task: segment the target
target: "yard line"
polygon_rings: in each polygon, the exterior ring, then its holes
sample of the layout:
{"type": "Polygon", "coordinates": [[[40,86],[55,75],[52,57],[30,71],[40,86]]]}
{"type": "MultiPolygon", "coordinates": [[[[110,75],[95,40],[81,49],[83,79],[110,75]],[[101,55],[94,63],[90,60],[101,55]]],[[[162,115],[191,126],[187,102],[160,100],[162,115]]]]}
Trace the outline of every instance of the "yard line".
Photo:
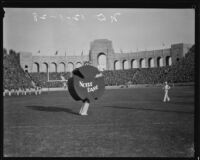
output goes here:
{"type": "MultiPolygon", "coordinates": [[[[65,125],[51,125],[37,126],[28,125],[26,126],[4,126],[4,128],[12,128],[10,129],[15,128],[39,128],[43,127],[46,128],[44,127],[48,128],[49,126],[49,128],[54,127],[65,127],[70,125],[71,124],[67,124],[65,125]]],[[[97,126],[97,124],[73,124],[73,126],[87,126],[85,125],[90,126],[97,126]]],[[[108,124],[108,123],[104,124],[98,124],[99,127],[99,125],[104,126],[110,126],[108,125],[112,126],[115,124],[112,123],[108,124]]]]}

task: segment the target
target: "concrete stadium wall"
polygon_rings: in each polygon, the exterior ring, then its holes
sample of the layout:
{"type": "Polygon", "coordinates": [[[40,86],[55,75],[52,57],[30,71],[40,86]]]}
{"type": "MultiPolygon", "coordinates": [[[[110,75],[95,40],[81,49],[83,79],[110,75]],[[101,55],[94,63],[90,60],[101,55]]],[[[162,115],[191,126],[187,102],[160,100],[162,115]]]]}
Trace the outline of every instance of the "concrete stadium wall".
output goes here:
{"type": "Polygon", "coordinates": [[[171,44],[171,48],[156,50],[148,51],[144,51],[125,53],[115,53],[112,45],[112,41],[105,39],[98,39],[91,42],[90,45],[89,56],[34,56],[29,52],[20,52],[20,64],[22,68],[26,71],[31,72],[71,72],[72,70],[81,66],[88,60],[93,66],[98,67],[100,64],[99,59],[103,56],[105,57],[106,63],[103,67],[103,69],[108,70],[126,69],[135,68],[143,68],[160,67],[174,64],[182,58],[188,51],[192,45],[190,44],[182,44],[184,43],[176,44],[171,44]]]}
{"type": "MultiPolygon", "coordinates": [[[[163,84],[159,83],[161,84],[141,84],[129,85],[129,88],[138,88],[153,87],[159,87],[159,88],[163,87],[163,84]]],[[[185,83],[180,83],[168,84],[172,87],[186,87],[190,86],[190,87],[195,85],[194,82],[187,82],[185,83]]],[[[68,91],[67,87],[65,90],[62,86],[62,88],[42,88],[43,93],[44,92],[53,91],[68,91]]],[[[120,85],[118,86],[105,86],[105,89],[118,89],[123,88],[121,87],[124,85],[120,85]]],[[[124,88],[125,88],[127,87],[123,87],[124,88]]]]}

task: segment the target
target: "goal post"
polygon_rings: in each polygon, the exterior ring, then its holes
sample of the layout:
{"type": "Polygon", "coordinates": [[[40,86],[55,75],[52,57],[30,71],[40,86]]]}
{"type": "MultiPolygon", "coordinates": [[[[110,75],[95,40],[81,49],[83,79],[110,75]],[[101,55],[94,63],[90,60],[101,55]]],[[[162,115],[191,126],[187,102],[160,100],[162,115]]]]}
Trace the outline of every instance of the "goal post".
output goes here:
{"type": "Polygon", "coordinates": [[[66,80],[61,79],[63,80],[50,80],[50,74],[49,76],[50,72],[48,70],[47,73],[47,82],[65,82],[69,81],[65,79],[66,80]]]}

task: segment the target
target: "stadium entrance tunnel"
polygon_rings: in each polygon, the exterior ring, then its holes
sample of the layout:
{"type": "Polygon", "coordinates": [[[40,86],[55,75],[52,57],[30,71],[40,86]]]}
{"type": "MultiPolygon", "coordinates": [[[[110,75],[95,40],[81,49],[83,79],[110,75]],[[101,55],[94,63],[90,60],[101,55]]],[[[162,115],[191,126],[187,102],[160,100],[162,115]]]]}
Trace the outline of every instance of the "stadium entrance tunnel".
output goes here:
{"type": "Polygon", "coordinates": [[[104,70],[108,69],[107,68],[107,58],[105,53],[102,52],[98,54],[97,58],[98,62],[98,67],[99,65],[101,69],[102,68],[104,70]]]}

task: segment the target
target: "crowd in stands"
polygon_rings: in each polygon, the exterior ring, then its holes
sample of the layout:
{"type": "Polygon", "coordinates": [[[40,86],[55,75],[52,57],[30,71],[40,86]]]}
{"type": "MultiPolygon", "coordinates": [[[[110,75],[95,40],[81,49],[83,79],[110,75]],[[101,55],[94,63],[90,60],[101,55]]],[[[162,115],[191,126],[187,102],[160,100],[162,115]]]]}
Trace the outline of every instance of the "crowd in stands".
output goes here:
{"type": "Polygon", "coordinates": [[[153,68],[141,68],[125,70],[104,71],[103,74],[105,78],[105,84],[108,85],[126,85],[127,83],[134,84],[158,84],[167,81],[170,83],[195,82],[194,81],[195,66],[194,59],[195,61],[194,55],[195,57],[194,45],[184,57],[174,64],[170,66],[159,67],[153,68]]]}
{"type": "MultiPolygon", "coordinates": [[[[195,56],[194,45],[185,56],[185,57],[181,59],[176,63],[170,66],[159,67],[153,68],[142,68],[123,70],[103,71],[104,79],[105,81],[105,85],[109,86],[116,85],[139,84],[155,84],[162,83],[167,80],[169,83],[186,82],[194,82],[194,54],[195,56]]],[[[3,79],[4,95],[9,94],[21,95],[30,94],[34,92],[36,94],[41,94],[42,88],[50,88],[63,87],[63,81],[50,81],[53,80],[61,80],[61,75],[67,80],[69,79],[72,73],[68,72],[64,73],[49,73],[49,75],[46,73],[28,73],[23,70],[20,65],[19,57],[19,53],[14,53],[16,51],[10,50],[8,54],[4,48],[3,53],[3,79]]]]}
{"type": "Polygon", "coordinates": [[[20,65],[19,54],[12,50],[8,51],[10,52],[8,54],[6,49],[4,49],[3,52],[3,93],[4,97],[6,95],[12,96],[10,95],[24,95],[31,94],[34,92],[35,95],[40,94],[41,94],[41,86],[39,86],[33,85],[32,80],[29,75],[28,73],[24,72],[20,65]]]}
{"type": "Polygon", "coordinates": [[[104,78],[105,84],[105,85],[110,86],[119,85],[126,84],[128,82],[133,80],[134,74],[135,74],[137,70],[131,69],[127,70],[121,70],[107,71],[103,71],[104,78]]]}
{"type": "Polygon", "coordinates": [[[185,57],[179,60],[176,64],[172,65],[169,69],[169,71],[166,76],[167,76],[166,79],[171,82],[177,83],[184,82],[194,82],[195,66],[195,58],[194,45],[185,56],[185,57]]]}

